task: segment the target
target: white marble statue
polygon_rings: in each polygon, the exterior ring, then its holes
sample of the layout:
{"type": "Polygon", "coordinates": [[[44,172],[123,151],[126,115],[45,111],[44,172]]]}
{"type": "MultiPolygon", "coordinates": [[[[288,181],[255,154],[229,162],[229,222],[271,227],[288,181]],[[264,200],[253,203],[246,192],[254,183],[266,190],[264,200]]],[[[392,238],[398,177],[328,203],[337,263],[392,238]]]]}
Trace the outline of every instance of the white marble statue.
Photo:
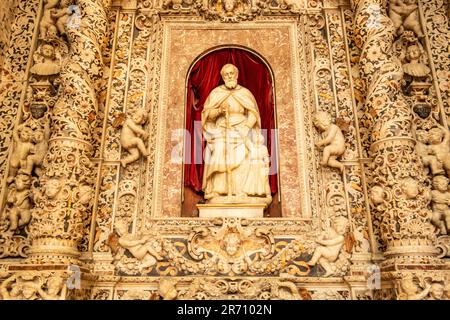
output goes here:
{"type": "Polygon", "coordinates": [[[205,163],[202,188],[205,194],[205,199],[210,203],[271,203],[271,198],[268,177],[268,152],[260,136],[261,122],[256,100],[251,92],[237,83],[238,75],[238,70],[234,65],[226,64],[220,72],[225,84],[213,89],[206,100],[202,114],[202,123],[203,133],[207,143],[205,151],[205,163]]]}
{"type": "Polygon", "coordinates": [[[257,134],[254,138],[254,142],[251,142],[249,138],[247,141],[247,146],[250,153],[250,169],[246,181],[245,181],[243,190],[247,195],[264,196],[270,197],[271,192],[269,183],[268,178],[268,173],[270,163],[269,156],[267,148],[264,144],[264,138],[261,134],[257,134]]]}

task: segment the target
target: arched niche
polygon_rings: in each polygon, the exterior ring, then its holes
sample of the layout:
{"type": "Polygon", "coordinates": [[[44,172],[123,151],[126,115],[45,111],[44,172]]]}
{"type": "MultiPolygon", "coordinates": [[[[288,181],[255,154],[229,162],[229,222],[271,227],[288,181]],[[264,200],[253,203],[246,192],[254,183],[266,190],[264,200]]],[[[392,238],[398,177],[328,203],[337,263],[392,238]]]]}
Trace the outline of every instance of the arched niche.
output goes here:
{"type": "Polygon", "coordinates": [[[191,64],[186,79],[185,118],[184,158],[183,181],[183,193],[182,216],[187,217],[197,216],[196,203],[204,201],[201,188],[203,169],[203,152],[205,143],[202,138],[201,119],[201,113],[203,109],[203,105],[211,90],[223,83],[220,73],[221,68],[228,63],[234,64],[239,70],[239,76],[238,83],[251,91],[257,102],[261,118],[261,125],[265,139],[265,143],[268,148],[271,162],[269,180],[273,199],[272,204],[265,210],[265,216],[276,217],[281,217],[281,207],[279,203],[278,158],[277,135],[276,130],[277,126],[274,90],[275,86],[273,72],[265,59],[255,52],[245,47],[229,46],[220,46],[207,51],[201,55],[191,64]]]}

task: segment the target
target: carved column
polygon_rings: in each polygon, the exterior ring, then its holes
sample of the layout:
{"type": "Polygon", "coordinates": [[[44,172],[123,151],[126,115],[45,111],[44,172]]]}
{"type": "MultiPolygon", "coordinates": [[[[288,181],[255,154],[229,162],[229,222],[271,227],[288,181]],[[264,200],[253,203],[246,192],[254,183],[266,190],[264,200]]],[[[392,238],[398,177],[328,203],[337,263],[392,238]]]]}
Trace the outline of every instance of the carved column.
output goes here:
{"type": "Polygon", "coordinates": [[[386,248],[384,253],[387,258],[400,258],[404,262],[428,262],[435,253],[435,237],[430,221],[431,212],[429,208],[430,192],[424,183],[425,179],[421,160],[415,151],[415,142],[411,134],[412,117],[410,108],[401,91],[401,83],[403,73],[401,64],[393,52],[393,45],[396,29],[386,13],[387,0],[351,0],[352,6],[355,13],[355,28],[356,44],[362,51],[359,62],[361,79],[364,89],[365,100],[364,105],[364,122],[371,124],[370,155],[373,161],[371,168],[371,186],[373,194],[382,192],[380,197],[373,196],[377,205],[374,214],[379,223],[381,236],[386,248]]]}
{"type": "Polygon", "coordinates": [[[33,211],[30,232],[32,243],[29,259],[35,263],[66,263],[76,261],[79,254],[78,246],[82,238],[90,214],[93,196],[93,165],[91,159],[93,152],[93,133],[98,121],[98,93],[103,81],[103,72],[102,51],[106,43],[107,17],[101,0],[77,0],[75,13],[70,17],[70,21],[66,26],[66,34],[70,50],[67,60],[63,64],[60,76],[61,86],[60,94],[52,113],[51,135],[48,149],[44,162],[44,173],[41,179],[41,187],[35,200],[36,206],[33,211]]]}

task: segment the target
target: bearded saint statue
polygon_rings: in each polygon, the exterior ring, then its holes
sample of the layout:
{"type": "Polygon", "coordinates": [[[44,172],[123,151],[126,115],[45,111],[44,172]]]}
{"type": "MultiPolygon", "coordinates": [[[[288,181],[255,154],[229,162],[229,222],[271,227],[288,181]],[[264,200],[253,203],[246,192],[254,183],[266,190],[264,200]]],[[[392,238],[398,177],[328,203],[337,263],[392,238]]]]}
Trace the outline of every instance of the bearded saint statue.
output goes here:
{"type": "Polygon", "coordinates": [[[204,155],[205,162],[203,176],[202,187],[207,203],[228,203],[245,204],[250,203],[269,204],[272,199],[268,176],[269,170],[269,155],[261,131],[261,122],[256,100],[251,92],[237,83],[238,75],[238,68],[231,64],[226,64],[220,71],[225,84],[215,88],[210,93],[205,102],[202,114],[202,126],[203,134],[207,143],[204,155]]]}

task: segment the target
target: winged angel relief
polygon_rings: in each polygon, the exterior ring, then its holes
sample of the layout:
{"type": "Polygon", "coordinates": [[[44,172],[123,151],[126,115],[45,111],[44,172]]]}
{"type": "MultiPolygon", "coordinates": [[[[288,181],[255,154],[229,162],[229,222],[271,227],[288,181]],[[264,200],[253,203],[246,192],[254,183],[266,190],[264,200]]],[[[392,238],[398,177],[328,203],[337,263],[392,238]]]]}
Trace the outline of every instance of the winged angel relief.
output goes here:
{"type": "Polygon", "coordinates": [[[188,239],[187,243],[168,238],[164,238],[155,233],[150,234],[134,235],[127,232],[127,228],[120,226],[110,237],[109,243],[112,250],[116,255],[115,262],[117,271],[130,275],[146,274],[151,275],[171,275],[196,274],[215,275],[219,274],[232,276],[246,274],[255,275],[272,274],[308,275],[311,270],[306,261],[296,261],[300,258],[304,259],[304,252],[310,251],[311,244],[308,243],[308,251],[298,240],[294,240],[289,243],[285,241],[275,244],[273,235],[269,228],[249,226],[238,218],[217,219],[213,226],[199,227],[193,230],[188,239]]]}

